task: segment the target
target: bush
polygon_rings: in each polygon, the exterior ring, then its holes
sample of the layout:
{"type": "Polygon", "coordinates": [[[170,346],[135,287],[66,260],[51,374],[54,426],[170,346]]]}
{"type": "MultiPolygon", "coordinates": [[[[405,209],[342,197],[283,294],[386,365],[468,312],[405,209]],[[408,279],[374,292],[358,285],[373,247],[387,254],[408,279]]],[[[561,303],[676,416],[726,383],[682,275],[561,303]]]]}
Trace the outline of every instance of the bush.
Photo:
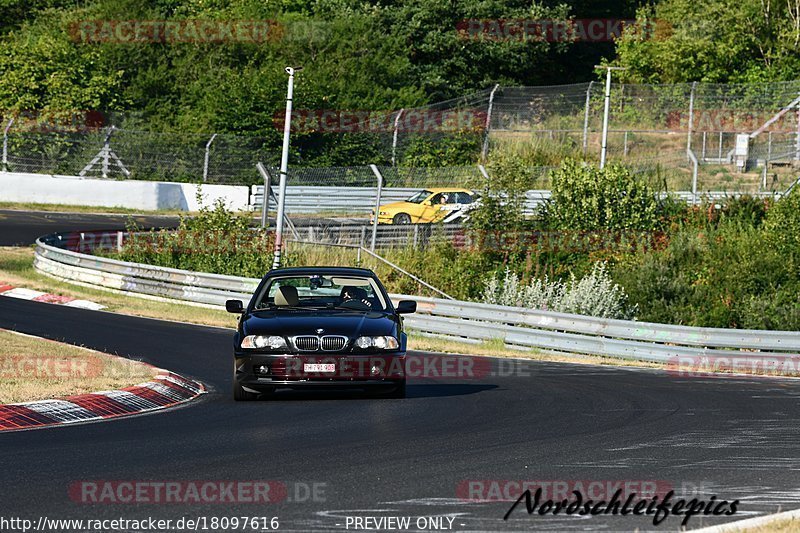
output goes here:
{"type": "Polygon", "coordinates": [[[617,164],[610,164],[602,170],[593,165],[568,159],[552,176],[552,196],[545,212],[549,225],[556,229],[584,230],[607,229],[625,229],[652,230],[657,227],[659,215],[659,202],[654,191],[643,181],[633,176],[629,169],[617,164]]]}
{"type": "Polygon", "coordinates": [[[523,214],[529,170],[521,157],[517,154],[502,152],[492,153],[491,161],[486,168],[491,179],[485,181],[480,206],[471,213],[469,223],[471,228],[487,231],[494,231],[500,229],[504,231],[517,231],[523,228],[525,224],[525,219],[523,214]]]}
{"type": "Polygon", "coordinates": [[[596,262],[589,274],[578,281],[573,274],[567,284],[558,280],[551,281],[547,278],[531,280],[528,284],[521,284],[517,275],[506,269],[502,282],[495,274],[486,281],[483,296],[484,303],[522,307],[593,316],[604,318],[632,319],[637,307],[628,305],[628,298],[623,288],[613,282],[609,276],[605,262],[596,262]]]}
{"type": "Polygon", "coordinates": [[[178,229],[144,232],[133,223],[129,224],[129,232],[138,232],[131,237],[116,256],[122,260],[201,272],[260,278],[271,268],[273,253],[273,236],[258,228],[250,228],[250,217],[244,214],[237,214],[227,209],[222,201],[218,201],[213,208],[203,206],[196,217],[182,217],[178,229]]]}
{"type": "Polygon", "coordinates": [[[777,249],[788,258],[796,258],[800,249],[800,194],[794,192],[778,200],[767,214],[764,224],[765,238],[777,249]]]}

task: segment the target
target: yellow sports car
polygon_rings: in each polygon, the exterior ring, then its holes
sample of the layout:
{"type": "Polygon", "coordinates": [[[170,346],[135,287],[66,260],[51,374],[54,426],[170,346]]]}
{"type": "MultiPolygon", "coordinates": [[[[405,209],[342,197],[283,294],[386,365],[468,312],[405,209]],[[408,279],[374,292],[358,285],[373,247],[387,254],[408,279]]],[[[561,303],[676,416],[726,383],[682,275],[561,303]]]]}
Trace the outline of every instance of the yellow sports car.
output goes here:
{"type": "MultiPolygon", "coordinates": [[[[443,221],[448,222],[462,216],[473,207],[478,197],[474,191],[460,188],[431,188],[420,191],[404,201],[396,202],[381,206],[378,214],[378,224],[394,224],[431,223],[443,221]]],[[[372,213],[373,221],[375,214],[373,209],[372,213]]]]}

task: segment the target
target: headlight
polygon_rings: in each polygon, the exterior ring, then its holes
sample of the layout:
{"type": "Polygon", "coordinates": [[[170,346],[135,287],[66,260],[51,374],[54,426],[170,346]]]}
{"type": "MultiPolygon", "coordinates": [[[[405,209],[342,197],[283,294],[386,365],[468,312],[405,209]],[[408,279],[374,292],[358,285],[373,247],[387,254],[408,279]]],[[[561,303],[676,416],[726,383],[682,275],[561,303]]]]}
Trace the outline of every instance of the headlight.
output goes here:
{"type": "Polygon", "coordinates": [[[363,349],[375,348],[385,350],[397,349],[399,346],[399,342],[395,337],[389,336],[376,336],[372,337],[368,336],[362,336],[356,340],[355,344],[358,348],[363,349]]]}
{"type": "Polygon", "coordinates": [[[244,338],[241,343],[241,347],[244,349],[256,349],[267,348],[275,350],[287,347],[286,341],[283,337],[279,336],[249,335],[244,338]]]}

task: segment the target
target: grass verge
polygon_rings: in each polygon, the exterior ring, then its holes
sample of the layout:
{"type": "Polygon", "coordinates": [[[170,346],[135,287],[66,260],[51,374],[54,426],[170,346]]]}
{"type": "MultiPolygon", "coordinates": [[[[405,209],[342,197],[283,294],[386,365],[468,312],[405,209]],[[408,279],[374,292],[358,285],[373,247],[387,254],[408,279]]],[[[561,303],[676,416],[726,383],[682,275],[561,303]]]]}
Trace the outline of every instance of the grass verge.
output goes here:
{"type": "Polygon", "coordinates": [[[75,346],[3,330],[0,331],[0,404],[59,398],[84,393],[123,388],[149,380],[154,376],[154,369],[148,365],[75,346]]]}
{"type": "Polygon", "coordinates": [[[759,526],[751,527],[746,527],[734,530],[740,533],[795,533],[800,531],[800,518],[789,518],[785,519],[779,519],[759,526]]]}

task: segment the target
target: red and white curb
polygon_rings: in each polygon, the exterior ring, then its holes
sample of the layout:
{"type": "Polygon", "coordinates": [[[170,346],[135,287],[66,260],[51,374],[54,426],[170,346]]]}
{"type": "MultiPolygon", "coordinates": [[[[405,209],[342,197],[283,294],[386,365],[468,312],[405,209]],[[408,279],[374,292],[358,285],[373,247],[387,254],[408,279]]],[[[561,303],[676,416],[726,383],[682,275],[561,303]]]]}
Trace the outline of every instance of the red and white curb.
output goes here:
{"type": "Polygon", "coordinates": [[[76,299],[71,297],[51,294],[25,288],[17,288],[0,282],[0,296],[4,296],[26,300],[56,304],[83,309],[96,310],[105,309],[105,306],[86,300],[76,299]]]}
{"type": "Polygon", "coordinates": [[[207,392],[203,384],[173,373],[159,369],[159,374],[151,381],[118,390],[106,391],[77,395],[61,399],[45,400],[15,404],[0,405],[0,431],[30,429],[41,427],[102,420],[143,413],[164,409],[185,403],[207,392]]]}

